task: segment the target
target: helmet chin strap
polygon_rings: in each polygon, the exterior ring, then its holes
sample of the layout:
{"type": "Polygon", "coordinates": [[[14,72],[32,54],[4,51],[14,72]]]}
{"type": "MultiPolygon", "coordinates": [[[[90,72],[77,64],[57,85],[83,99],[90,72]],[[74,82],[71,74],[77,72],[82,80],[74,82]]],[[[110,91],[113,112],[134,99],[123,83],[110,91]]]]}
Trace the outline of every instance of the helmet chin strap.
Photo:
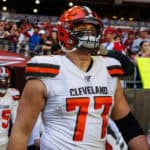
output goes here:
{"type": "Polygon", "coordinates": [[[64,47],[64,46],[60,44],[61,48],[62,51],[66,53],[70,53],[76,51],[77,49],[77,47],[73,47],[72,49],[68,49],[64,47]]]}

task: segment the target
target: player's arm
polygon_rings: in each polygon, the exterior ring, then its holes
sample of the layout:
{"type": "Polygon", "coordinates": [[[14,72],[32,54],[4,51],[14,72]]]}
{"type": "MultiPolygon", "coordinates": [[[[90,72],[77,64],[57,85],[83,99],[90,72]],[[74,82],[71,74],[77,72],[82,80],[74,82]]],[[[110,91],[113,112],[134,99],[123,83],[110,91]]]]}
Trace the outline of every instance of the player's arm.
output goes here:
{"type": "Polygon", "coordinates": [[[32,79],[30,80],[28,80],[23,91],[19,105],[17,113],[17,117],[14,125],[12,131],[10,139],[8,145],[7,150],[26,150],[27,148],[27,144],[33,127],[39,114],[42,110],[44,108],[46,91],[45,87],[41,81],[40,80],[32,79]]]}
{"type": "Polygon", "coordinates": [[[115,95],[115,103],[114,108],[112,114],[112,119],[115,120],[116,123],[119,128],[119,129],[123,135],[127,143],[128,143],[129,149],[134,150],[148,150],[148,144],[146,140],[146,138],[143,131],[142,130],[137,121],[132,114],[129,106],[124,95],[123,90],[121,86],[119,79],[117,82],[117,87],[115,95]]]}

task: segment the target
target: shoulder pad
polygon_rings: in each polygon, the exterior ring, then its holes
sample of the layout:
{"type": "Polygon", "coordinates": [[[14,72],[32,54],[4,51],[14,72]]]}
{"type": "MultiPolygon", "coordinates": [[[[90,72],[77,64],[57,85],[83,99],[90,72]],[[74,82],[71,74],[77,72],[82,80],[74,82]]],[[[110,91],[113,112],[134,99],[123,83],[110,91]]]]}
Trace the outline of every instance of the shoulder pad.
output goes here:
{"type": "Polygon", "coordinates": [[[59,75],[60,66],[56,64],[54,63],[56,62],[54,62],[49,59],[47,60],[46,58],[43,62],[43,57],[36,57],[36,60],[35,58],[33,59],[28,63],[27,64],[25,71],[26,78],[30,78],[45,77],[55,77],[58,73],[59,75]]]}
{"type": "Polygon", "coordinates": [[[104,58],[105,60],[106,67],[109,73],[112,77],[123,76],[124,76],[124,71],[119,61],[113,58],[106,57],[104,58]]]}

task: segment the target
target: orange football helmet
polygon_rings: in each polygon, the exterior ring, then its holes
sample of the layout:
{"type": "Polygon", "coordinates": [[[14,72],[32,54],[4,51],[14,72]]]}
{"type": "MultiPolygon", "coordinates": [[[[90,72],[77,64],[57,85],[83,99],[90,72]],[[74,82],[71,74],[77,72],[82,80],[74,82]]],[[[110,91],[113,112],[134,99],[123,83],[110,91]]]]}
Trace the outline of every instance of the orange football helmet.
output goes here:
{"type": "Polygon", "coordinates": [[[103,24],[101,20],[97,14],[95,13],[89,8],[85,6],[75,6],[64,12],[64,13],[60,18],[58,26],[58,37],[59,43],[63,51],[67,52],[71,52],[81,47],[83,47],[91,49],[99,49],[100,39],[102,32],[103,28],[103,24]],[[94,35],[90,33],[87,33],[90,31],[74,31],[73,28],[79,24],[87,24],[85,23],[91,24],[95,26],[96,32],[94,35]]]}

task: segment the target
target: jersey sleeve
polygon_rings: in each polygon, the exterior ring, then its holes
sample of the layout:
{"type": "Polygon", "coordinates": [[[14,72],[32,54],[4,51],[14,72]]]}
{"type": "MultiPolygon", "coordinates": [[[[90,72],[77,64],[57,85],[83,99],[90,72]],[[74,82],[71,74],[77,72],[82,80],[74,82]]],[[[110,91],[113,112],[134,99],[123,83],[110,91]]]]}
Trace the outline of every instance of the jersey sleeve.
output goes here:
{"type": "Polygon", "coordinates": [[[105,60],[105,64],[108,71],[110,75],[110,76],[115,77],[125,76],[124,75],[124,71],[119,61],[113,58],[107,58],[106,56],[105,60]]]}
{"type": "Polygon", "coordinates": [[[27,64],[25,71],[26,78],[27,80],[30,79],[34,78],[49,77],[55,77],[58,73],[59,75],[59,67],[60,69],[59,65],[56,64],[54,60],[53,62],[53,58],[41,56],[36,56],[32,58],[27,64]]]}

